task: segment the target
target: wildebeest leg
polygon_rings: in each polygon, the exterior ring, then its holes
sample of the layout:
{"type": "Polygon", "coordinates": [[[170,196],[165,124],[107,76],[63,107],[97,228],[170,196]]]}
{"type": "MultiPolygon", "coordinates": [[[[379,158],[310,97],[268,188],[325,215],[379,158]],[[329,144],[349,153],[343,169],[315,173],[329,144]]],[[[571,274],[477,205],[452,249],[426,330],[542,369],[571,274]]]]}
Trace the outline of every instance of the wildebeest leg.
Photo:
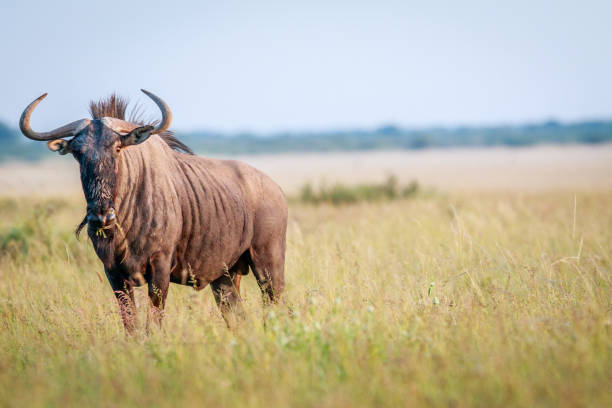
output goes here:
{"type": "Polygon", "coordinates": [[[128,281],[122,278],[120,274],[116,271],[105,268],[105,272],[110,284],[117,299],[121,316],[125,329],[128,334],[133,334],[137,326],[136,310],[134,296],[134,288],[128,281]]]}
{"type": "Polygon", "coordinates": [[[270,302],[277,303],[284,288],[284,270],[285,244],[284,239],[275,242],[269,245],[259,247],[253,246],[250,251],[251,265],[264,299],[264,303],[270,302]]]}
{"type": "Polygon", "coordinates": [[[237,318],[244,318],[244,312],[242,308],[239,291],[241,275],[248,272],[248,263],[239,260],[236,264],[220,277],[210,283],[212,291],[218,306],[226,323],[230,328],[234,328],[237,318]]]}
{"type": "Polygon", "coordinates": [[[150,313],[148,314],[147,323],[147,330],[149,330],[150,318],[160,327],[163,316],[163,309],[164,309],[170,281],[170,256],[158,255],[151,259],[150,264],[150,268],[151,276],[148,282],[148,293],[151,303],[150,313]]]}

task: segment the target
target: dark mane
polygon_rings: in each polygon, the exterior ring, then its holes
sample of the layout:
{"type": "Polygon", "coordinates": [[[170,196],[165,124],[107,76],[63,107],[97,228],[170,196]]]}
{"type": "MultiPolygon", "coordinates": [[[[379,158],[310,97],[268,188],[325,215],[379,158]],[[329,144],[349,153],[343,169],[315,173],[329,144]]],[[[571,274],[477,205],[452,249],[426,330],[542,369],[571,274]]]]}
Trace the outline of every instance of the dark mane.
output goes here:
{"type": "MultiPolygon", "coordinates": [[[[158,121],[147,121],[143,119],[143,113],[141,108],[137,104],[132,110],[128,118],[126,118],[127,108],[130,102],[126,99],[113,93],[109,96],[98,101],[91,101],[89,107],[90,113],[93,119],[101,119],[104,117],[111,117],[127,121],[141,125],[150,125],[155,126],[158,121]]],[[[168,130],[163,132],[159,135],[173,150],[189,154],[194,154],[192,150],[177,138],[172,131],[168,130]]]]}

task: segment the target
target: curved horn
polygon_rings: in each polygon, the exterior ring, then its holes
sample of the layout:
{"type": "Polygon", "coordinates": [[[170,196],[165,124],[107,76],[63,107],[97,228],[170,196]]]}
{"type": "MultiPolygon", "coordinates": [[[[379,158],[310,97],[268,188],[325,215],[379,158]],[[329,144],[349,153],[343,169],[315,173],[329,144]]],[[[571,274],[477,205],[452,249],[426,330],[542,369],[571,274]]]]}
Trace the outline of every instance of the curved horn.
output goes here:
{"type": "Polygon", "coordinates": [[[162,113],[162,119],[153,131],[152,133],[158,134],[168,129],[170,126],[172,119],[172,113],[168,105],[160,98],[148,91],[143,89],[140,90],[144,93],[154,101],[160,109],[162,113]]]}
{"type": "Polygon", "coordinates": [[[42,141],[52,140],[65,137],[73,136],[89,124],[91,120],[85,119],[79,120],[56,129],[49,132],[41,132],[41,133],[33,131],[30,126],[30,118],[32,113],[36,107],[47,95],[47,93],[45,93],[39,97],[27,106],[21,116],[19,124],[21,132],[27,137],[33,140],[42,141]]]}

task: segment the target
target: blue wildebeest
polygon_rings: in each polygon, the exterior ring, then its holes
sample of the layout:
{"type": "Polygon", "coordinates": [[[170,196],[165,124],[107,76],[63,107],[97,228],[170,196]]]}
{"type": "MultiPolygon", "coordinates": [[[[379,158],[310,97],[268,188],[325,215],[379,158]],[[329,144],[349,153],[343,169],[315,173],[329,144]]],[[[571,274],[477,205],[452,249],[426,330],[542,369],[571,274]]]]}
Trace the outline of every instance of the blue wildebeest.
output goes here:
{"type": "Polygon", "coordinates": [[[30,115],[46,94],[33,101],[24,111],[20,120],[20,130],[27,138],[48,142],[48,148],[61,154],[72,154],[79,164],[82,187],[87,205],[86,215],[77,231],[86,225],[89,236],[119,303],[124,325],[128,333],[135,329],[134,287],[146,284],[156,320],[160,323],[170,281],[201,289],[209,284],[225,319],[229,323],[234,309],[239,307],[240,277],[252,270],[264,296],[269,301],[276,301],[284,288],[284,267],[287,208],[283,193],[277,184],[258,170],[238,161],[212,159],[196,156],[168,130],[172,119],[171,111],[164,101],[150,92],[143,90],[161,108],[161,121],[147,124],[135,118],[126,119],[126,101],[115,96],[90,104],[92,119],[82,119],[49,132],[35,132],[30,125],[30,115]]]}

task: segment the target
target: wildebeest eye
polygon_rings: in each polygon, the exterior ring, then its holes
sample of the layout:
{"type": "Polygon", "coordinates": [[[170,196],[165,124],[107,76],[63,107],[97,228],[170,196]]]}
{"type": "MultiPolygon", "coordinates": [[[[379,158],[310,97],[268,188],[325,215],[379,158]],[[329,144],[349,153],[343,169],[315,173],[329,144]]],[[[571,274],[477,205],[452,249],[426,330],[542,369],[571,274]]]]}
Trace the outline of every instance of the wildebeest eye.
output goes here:
{"type": "Polygon", "coordinates": [[[121,147],[120,145],[116,145],[115,148],[116,153],[119,153],[121,151],[121,147]]]}

